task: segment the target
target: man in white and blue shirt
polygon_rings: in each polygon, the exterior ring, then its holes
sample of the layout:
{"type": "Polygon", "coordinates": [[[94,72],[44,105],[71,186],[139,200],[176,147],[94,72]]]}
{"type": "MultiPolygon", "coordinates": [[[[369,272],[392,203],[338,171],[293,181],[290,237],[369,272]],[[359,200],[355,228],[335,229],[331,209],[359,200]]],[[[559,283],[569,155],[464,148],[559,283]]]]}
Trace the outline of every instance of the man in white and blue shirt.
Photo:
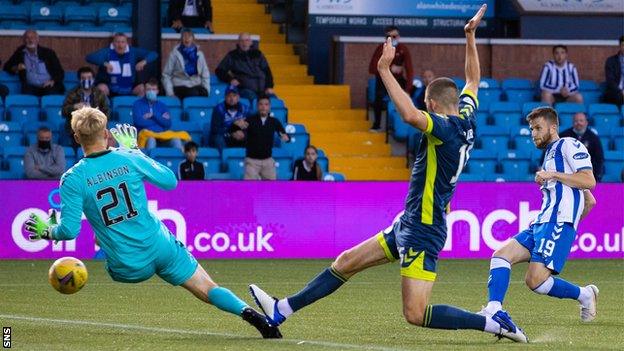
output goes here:
{"type": "Polygon", "coordinates": [[[544,161],[540,169],[536,174],[535,181],[540,184],[543,197],[541,209],[536,219],[527,230],[522,231],[493,254],[490,265],[490,274],[488,282],[489,302],[480,314],[491,315],[502,309],[502,304],[510,282],[511,265],[521,262],[530,262],[525,278],[527,286],[536,293],[553,297],[577,300],[581,306],[581,321],[586,322],[594,321],[596,314],[596,300],[599,290],[594,284],[580,287],[556,276],[562,271],[572,247],[579,221],[584,218],[595,204],[595,200],[590,191],[596,184],[592,170],[591,157],[583,144],[574,138],[559,138],[558,131],[559,124],[556,111],[550,107],[540,107],[532,111],[527,117],[534,142],[537,148],[546,150],[544,161]]]}
{"type": "Polygon", "coordinates": [[[567,47],[563,45],[557,45],[553,47],[553,60],[550,60],[545,63],[540,77],[541,101],[551,105],[556,102],[570,102],[583,103],[583,98],[579,91],[579,77],[575,65],[567,61],[567,47]]]}

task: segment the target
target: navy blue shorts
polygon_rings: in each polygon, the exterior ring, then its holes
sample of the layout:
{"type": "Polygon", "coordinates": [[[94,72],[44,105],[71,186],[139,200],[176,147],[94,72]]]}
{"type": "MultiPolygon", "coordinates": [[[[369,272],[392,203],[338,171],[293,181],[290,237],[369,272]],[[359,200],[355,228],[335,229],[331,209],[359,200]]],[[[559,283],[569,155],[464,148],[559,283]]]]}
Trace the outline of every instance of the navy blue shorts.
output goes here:
{"type": "Polygon", "coordinates": [[[435,281],[436,277],[436,270],[438,255],[444,246],[446,239],[446,225],[427,225],[420,223],[406,225],[402,220],[398,220],[376,236],[379,243],[390,261],[401,259],[401,275],[406,277],[428,281],[435,281]]]}

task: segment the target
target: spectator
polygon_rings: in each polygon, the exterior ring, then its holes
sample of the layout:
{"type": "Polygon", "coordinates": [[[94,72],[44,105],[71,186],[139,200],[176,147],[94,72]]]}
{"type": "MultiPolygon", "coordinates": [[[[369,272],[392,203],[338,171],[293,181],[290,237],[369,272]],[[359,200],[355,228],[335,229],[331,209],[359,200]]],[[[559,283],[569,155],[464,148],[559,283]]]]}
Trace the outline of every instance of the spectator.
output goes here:
{"type": "Polygon", "coordinates": [[[143,84],[139,83],[137,79],[137,72],[143,71],[147,64],[155,61],[158,57],[158,53],[141,48],[129,46],[127,36],[122,33],[116,33],[113,37],[113,41],[109,47],[103,48],[86,56],[86,61],[99,67],[96,79],[97,86],[106,96],[131,95],[144,96],[145,92],[145,88],[143,84]]]}
{"type": "Polygon", "coordinates": [[[322,178],[322,171],[320,166],[316,163],[318,155],[316,147],[309,145],[305,151],[305,157],[296,161],[294,165],[293,180],[312,181],[320,181],[322,178]]]}
{"type": "Polygon", "coordinates": [[[167,96],[176,96],[181,99],[190,96],[208,96],[210,91],[210,73],[203,53],[194,42],[194,33],[189,29],[183,29],[181,36],[181,43],[172,50],[169,56],[162,75],[162,82],[167,96]]]}
{"type": "Polygon", "coordinates": [[[232,134],[230,131],[233,124],[237,125],[241,128],[246,128],[246,123],[244,119],[248,116],[248,107],[240,103],[240,97],[237,87],[230,86],[226,89],[225,96],[225,100],[217,105],[213,110],[211,121],[211,128],[209,140],[210,145],[221,150],[226,147],[240,147],[244,146],[244,136],[242,132],[232,134]]]}
{"type": "Polygon", "coordinates": [[[620,105],[624,104],[624,36],[619,37],[619,46],[620,48],[618,54],[609,57],[605,63],[605,77],[607,85],[604,98],[605,102],[620,105]]]}
{"type": "Polygon", "coordinates": [[[246,147],[245,170],[244,179],[249,180],[263,179],[264,180],[276,180],[276,175],[275,162],[272,157],[272,150],[275,133],[279,133],[280,137],[283,142],[289,141],[290,139],[281,123],[275,118],[270,116],[270,99],[268,95],[259,95],[257,104],[258,113],[246,119],[246,124],[242,126],[238,124],[232,125],[232,132],[242,134],[243,129],[246,133],[246,147]]]}
{"type": "Polygon", "coordinates": [[[56,144],[52,144],[52,134],[50,129],[46,127],[40,127],[37,133],[37,144],[30,145],[24,156],[24,166],[27,179],[60,179],[60,176],[65,172],[66,163],[64,151],[62,147],[56,144]]]}
{"type": "MultiPolygon", "coordinates": [[[[400,36],[397,26],[387,26],[384,31],[386,38],[391,36],[393,44],[396,48],[395,57],[391,66],[391,71],[403,89],[410,95],[413,88],[413,68],[410,54],[406,45],[399,43],[400,36]]],[[[377,63],[382,54],[383,47],[383,43],[378,45],[371,59],[369,66],[369,73],[376,76],[374,108],[374,122],[371,131],[377,132],[381,131],[381,114],[383,109],[384,99],[387,95],[386,89],[379,75],[377,68],[377,63]]]]}
{"type": "Polygon", "coordinates": [[[600,181],[604,173],[604,155],[601,143],[598,136],[590,129],[588,127],[588,121],[586,115],[583,113],[576,113],[573,118],[573,127],[563,131],[560,133],[560,137],[571,137],[576,139],[585,145],[591,157],[591,161],[593,166],[593,170],[594,176],[597,181],[600,181]]]}
{"type": "Polygon", "coordinates": [[[10,74],[19,75],[22,86],[21,93],[39,96],[55,94],[62,94],[66,91],[63,84],[64,76],[64,71],[55,52],[51,49],[39,45],[39,38],[38,34],[35,30],[29,29],[23,33],[23,45],[18,47],[9,59],[4,66],[4,70],[10,74]]]}
{"type": "Polygon", "coordinates": [[[169,2],[168,13],[171,28],[172,26],[176,31],[180,31],[183,27],[198,28],[206,28],[212,33],[214,33],[212,25],[212,11],[211,0],[172,0],[169,2]]]}
{"type": "Polygon", "coordinates": [[[423,87],[420,91],[418,95],[414,98],[416,107],[421,110],[427,110],[425,101],[425,97],[426,87],[436,78],[435,74],[432,70],[428,69],[423,71],[422,75],[422,79],[423,87]]]}
{"type": "Polygon", "coordinates": [[[184,146],[184,153],[186,157],[186,161],[181,163],[179,166],[178,175],[179,180],[204,180],[205,175],[204,170],[203,163],[196,161],[196,159],[198,152],[198,145],[192,141],[188,141],[184,146]]]}
{"type": "Polygon", "coordinates": [[[252,100],[261,94],[273,95],[273,78],[271,70],[265,57],[261,51],[252,47],[253,44],[249,33],[240,33],[237,48],[229,52],[217,66],[216,73],[220,80],[227,82],[231,85],[238,88],[242,97],[252,100]]]}
{"type": "Polygon", "coordinates": [[[555,45],[552,50],[554,60],[550,60],[546,62],[543,68],[540,79],[541,101],[551,105],[556,102],[570,102],[583,103],[583,98],[579,91],[579,77],[575,65],[567,61],[567,47],[563,45],[555,45]]]}
{"type": "MultiPolygon", "coordinates": [[[[90,107],[97,108],[110,118],[110,112],[107,98],[100,90],[95,89],[94,80],[95,73],[90,67],[86,66],[80,68],[77,73],[79,81],[79,85],[68,93],[63,103],[62,112],[63,117],[66,119],[66,128],[68,135],[73,136],[73,131],[71,128],[71,116],[72,112],[83,107],[90,107]]],[[[72,146],[76,149],[79,145],[72,136],[72,146]]]]}
{"type": "Polygon", "coordinates": [[[172,122],[168,111],[168,107],[162,102],[158,100],[158,82],[154,77],[145,84],[145,97],[135,101],[133,105],[133,118],[134,124],[138,130],[138,146],[141,148],[151,149],[157,146],[166,146],[175,147],[184,153],[184,148],[181,140],[190,141],[191,139],[190,135],[184,131],[174,131],[170,130],[172,122]]]}

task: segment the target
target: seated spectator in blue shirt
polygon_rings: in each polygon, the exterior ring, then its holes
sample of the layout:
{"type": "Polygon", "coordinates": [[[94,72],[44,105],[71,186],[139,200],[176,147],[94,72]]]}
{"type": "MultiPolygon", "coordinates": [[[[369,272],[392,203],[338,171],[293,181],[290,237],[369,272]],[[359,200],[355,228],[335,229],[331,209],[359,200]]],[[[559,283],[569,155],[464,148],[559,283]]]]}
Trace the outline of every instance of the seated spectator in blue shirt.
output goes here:
{"type": "Polygon", "coordinates": [[[190,135],[184,131],[174,131],[170,130],[172,122],[166,105],[158,100],[158,82],[155,78],[151,78],[145,85],[146,92],[144,97],[134,102],[133,109],[133,118],[134,124],[138,131],[138,146],[141,148],[151,149],[157,146],[169,146],[177,148],[184,153],[184,148],[181,140],[190,141],[191,139],[190,135]]]}
{"type": "Polygon", "coordinates": [[[86,61],[92,64],[99,66],[96,82],[100,90],[107,96],[126,95],[132,95],[143,96],[145,92],[145,86],[137,81],[137,73],[143,70],[147,64],[155,61],[159,57],[156,52],[136,47],[129,46],[127,36],[122,33],[116,33],[113,37],[113,41],[109,47],[103,48],[86,56],[86,61]]]}
{"type": "Polygon", "coordinates": [[[22,93],[27,94],[41,96],[55,94],[62,94],[66,91],[63,84],[64,76],[64,71],[56,54],[53,50],[45,47],[39,46],[39,37],[37,31],[28,29],[24,32],[23,37],[24,45],[18,47],[14,53],[4,65],[4,70],[11,74],[18,75],[22,84],[22,93]]]}
{"type": "Polygon", "coordinates": [[[240,133],[229,133],[233,124],[238,125],[242,130],[247,127],[245,120],[249,112],[247,107],[240,103],[240,97],[238,89],[230,85],[226,90],[226,94],[225,101],[217,105],[213,110],[211,122],[210,141],[210,145],[221,150],[226,147],[244,147],[244,134],[240,133]]]}

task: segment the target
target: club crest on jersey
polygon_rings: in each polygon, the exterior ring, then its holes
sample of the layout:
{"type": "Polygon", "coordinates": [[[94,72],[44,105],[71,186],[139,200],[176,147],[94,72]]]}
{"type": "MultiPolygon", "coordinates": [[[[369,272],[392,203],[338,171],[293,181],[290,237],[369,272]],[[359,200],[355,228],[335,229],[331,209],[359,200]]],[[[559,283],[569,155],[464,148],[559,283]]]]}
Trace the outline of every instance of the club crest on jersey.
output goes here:
{"type": "Polygon", "coordinates": [[[584,152],[580,152],[573,155],[573,158],[577,160],[585,159],[589,157],[589,154],[584,152]]]}

